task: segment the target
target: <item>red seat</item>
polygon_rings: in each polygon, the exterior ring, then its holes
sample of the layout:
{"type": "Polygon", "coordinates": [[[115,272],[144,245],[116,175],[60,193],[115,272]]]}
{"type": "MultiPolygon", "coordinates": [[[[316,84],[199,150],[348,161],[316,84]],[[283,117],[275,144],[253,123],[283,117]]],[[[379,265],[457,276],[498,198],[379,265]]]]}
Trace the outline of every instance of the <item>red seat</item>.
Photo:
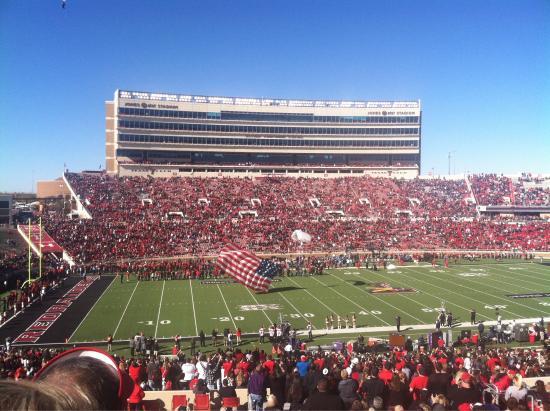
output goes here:
{"type": "Polygon", "coordinates": [[[240,404],[240,398],[238,397],[225,397],[227,398],[223,398],[222,403],[223,407],[228,408],[238,408],[240,404]]]}
{"type": "Polygon", "coordinates": [[[180,407],[187,407],[188,402],[187,399],[186,395],[174,395],[172,398],[172,410],[174,411],[178,409],[180,407]]]}
{"type": "Polygon", "coordinates": [[[194,410],[210,410],[210,398],[209,394],[197,394],[195,395],[194,406],[194,410]]]}

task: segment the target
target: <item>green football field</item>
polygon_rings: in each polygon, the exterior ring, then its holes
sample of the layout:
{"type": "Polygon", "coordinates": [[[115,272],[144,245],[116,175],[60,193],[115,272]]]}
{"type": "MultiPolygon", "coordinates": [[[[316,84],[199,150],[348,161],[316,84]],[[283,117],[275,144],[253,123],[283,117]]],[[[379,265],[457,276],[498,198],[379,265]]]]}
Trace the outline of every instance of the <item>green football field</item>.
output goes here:
{"type": "MultiPolygon", "coordinates": [[[[456,323],[470,324],[470,311],[475,308],[478,321],[495,321],[497,307],[504,320],[519,319],[533,319],[550,316],[550,266],[527,262],[519,263],[468,264],[452,265],[448,269],[421,265],[398,267],[394,270],[380,271],[351,268],[332,269],[319,276],[295,277],[283,277],[274,283],[268,294],[255,294],[237,283],[207,284],[208,280],[136,281],[134,277],[122,284],[117,279],[112,282],[89,313],[83,313],[83,320],[71,337],[70,342],[99,341],[112,334],[115,340],[124,340],[142,331],[147,336],[166,338],[179,334],[183,336],[197,335],[201,329],[209,336],[212,329],[239,328],[245,333],[256,333],[261,325],[266,326],[282,317],[290,322],[295,328],[304,329],[309,320],[318,334],[325,332],[325,317],[332,313],[335,317],[356,314],[358,327],[361,332],[378,331],[386,333],[395,330],[395,316],[400,315],[403,329],[431,329],[442,304],[452,313],[456,323]],[[547,293],[548,296],[534,295],[513,298],[509,295],[524,295],[547,293]]],[[[357,330],[348,330],[356,334],[357,330]]]]}

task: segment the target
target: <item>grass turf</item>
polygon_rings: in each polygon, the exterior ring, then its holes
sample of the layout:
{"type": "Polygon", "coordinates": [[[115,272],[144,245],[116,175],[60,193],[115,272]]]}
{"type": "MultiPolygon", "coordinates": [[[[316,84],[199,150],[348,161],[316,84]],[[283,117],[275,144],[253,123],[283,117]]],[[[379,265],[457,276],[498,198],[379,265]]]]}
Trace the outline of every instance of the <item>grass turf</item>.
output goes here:
{"type": "Polygon", "coordinates": [[[198,280],[185,280],[138,282],[134,278],[122,284],[115,279],[72,336],[70,342],[99,341],[111,333],[117,341],[126,339],[142,330],[145,335],[161,338],[177,335],[196,335],[201,328],[209,336],[214,327],[221,332],[225,327],[235,330],[238,326],[245,332],[257,332],[259,327],[278,320],[280,314],[297,328],[304,329],[309,319],[316,329],[325,329],[325,317],[331,313],[343,316],[357,314],[357,327],[394,327],[396,315],[400,315],[402,327],[421,324],[433,325],[439,308],[444,300],[446,309],[452,312],[455,320],[469,323],[471,309],[476,309],[478,321],[495,320],[497,306],[504,320],[550,316],[550,297],[514,299],[506,295],[540,292],[550,293],[550,267],[534,263],[503,263],[490,264],[452,264],[449,268],[425,266],[408,266],[386,271],[376,271],[352,268],[326,270],[324,275],[311,277],[282,277],[267,294],[254,294],[240,284],[203,284],[198,280]],[[393,287],[409,287],[416,291],[388,294],[374,294],[369,291],[381,282],[388,283],[393,287]]]}

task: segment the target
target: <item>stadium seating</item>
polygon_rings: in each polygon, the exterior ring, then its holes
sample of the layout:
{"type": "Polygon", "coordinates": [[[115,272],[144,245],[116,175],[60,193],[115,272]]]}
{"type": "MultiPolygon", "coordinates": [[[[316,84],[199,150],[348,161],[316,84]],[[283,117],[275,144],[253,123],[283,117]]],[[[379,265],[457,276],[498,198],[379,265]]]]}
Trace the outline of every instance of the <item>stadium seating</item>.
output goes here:
{"type": "MultiPolygon", "coordinates": [[[[191,255],[214,255],[228,241],[257,252],[285,253],[299,251],[388,250],[442,249],[488,250],[549,250],[550,225],[540,219],[506,222],[479,217],[473,199],[486,204],[503,203],[515,186],[510,179],[487,175],[470,177],[470,186],[466,180],[424,179],[405,180],[365,177],[349,177],[333,179],[317,179],[272,177],[251,179],[223,178],[118,178],[96,173],[88,174],[67,174],[68,180],[94,218],[90,220],[71,220],[53,210],[48,210],[45,216],[46,230],[79,262],[113,261],[118,259],[191,255]],[[291,232],[301,228],[314,238],[308,245],[292,242],[291,232]]],[[[514,199],[535,203],[547,201],[538,191],[517,189],[514,199]]]]}
{"type": "Polygon", "coordinates": [[[172,397],[172,411],[176,411],[180,407],[187,407],[188,402],[187,400],[187,396],[185,395],[177,394],[172,397]]]}

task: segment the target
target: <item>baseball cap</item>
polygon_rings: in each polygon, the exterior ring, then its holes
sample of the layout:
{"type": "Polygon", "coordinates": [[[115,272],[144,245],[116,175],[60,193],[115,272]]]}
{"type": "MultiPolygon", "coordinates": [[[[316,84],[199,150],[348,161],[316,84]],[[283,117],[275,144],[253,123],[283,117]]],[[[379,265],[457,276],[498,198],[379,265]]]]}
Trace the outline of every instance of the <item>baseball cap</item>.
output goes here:
{"type": "Polygon", "coordinates": [[[469,373],[465,372],[461,375],[460,380],[461,378],[462,382],[469,383],[471,382],[472,377],[469,373]]]}
{"type": "MultiPolygon", "coordinates": [[[[60,354],[55,357],[36,373],[33,381],[39,381],[46,380],[48,374],[62,366],[66,363],[77,358],[90,358],[106,365],[106,367],[119,382],[118,387],[117,395],[122,404],[126,404],[126,400],[131,394],[134,387],[134,383],[128,374],[122,372],[112,356],[106,352],[100,349],[84,347],[80,347],[71,349],[60,354]]],[[[69,374],[66,378],[70,378],[69,374]]]]}

